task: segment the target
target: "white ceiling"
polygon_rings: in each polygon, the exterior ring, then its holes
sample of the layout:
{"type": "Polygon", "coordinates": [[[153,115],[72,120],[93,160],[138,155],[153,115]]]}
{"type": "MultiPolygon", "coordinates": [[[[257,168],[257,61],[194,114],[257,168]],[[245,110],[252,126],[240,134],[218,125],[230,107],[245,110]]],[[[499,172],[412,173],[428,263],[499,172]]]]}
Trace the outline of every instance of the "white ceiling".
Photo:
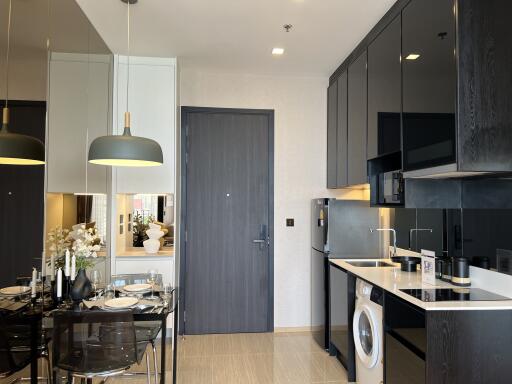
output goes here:
{"type": "MultiPolygon", "coordinates": [[[[42,55],[46,59],[47,45],[47,39],[49,38],[51,51],[89,53],[109,53],[107,48],[77,4],[73,1],[67,0],[14,0],[12,4],[11,49],[11,53],[14,58],[34,57],[36,55],[42,55]]],[[[4,58],[5,54],[7,35],[7,25],[9,4],[9,0],[0,0],[0,61],[4,58]]]]}
{"type": "MultiPolygon", "coordinates": [[[[141,0],[131,8],[132,20],[132,54],[143,56],[178,56],[183,66],[235,72],[328,76],[341,62],[393,4],[394,0],[172,0],[141,0]],[[283,47],[286,51],[282,57],[273,57],[270,50],[274,47],[283,47]],[[287,23],[294,24],[291,33],[285,33],[282,26],[287,23]]],[[[126,5],[119,0],[76,0],[82,8],[112,51],[121,54],[126,52],[126,5]]]]}

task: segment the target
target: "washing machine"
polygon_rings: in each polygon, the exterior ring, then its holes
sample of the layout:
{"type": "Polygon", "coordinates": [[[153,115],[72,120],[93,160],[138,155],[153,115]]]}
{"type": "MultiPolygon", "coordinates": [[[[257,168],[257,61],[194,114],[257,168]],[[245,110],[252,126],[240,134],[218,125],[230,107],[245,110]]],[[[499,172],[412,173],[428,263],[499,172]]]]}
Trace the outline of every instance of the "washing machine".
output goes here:
{"type": "Polygon", "coordinates": [[[382,307],[383,293],[381,289],[357,278],[356,283],[356,299],[353,326],[354,341],[356,352],[356,375],[357,383],[362,384],[383,384],[383,360],[384,356],[383,345],[383,312],[382,307]]]}

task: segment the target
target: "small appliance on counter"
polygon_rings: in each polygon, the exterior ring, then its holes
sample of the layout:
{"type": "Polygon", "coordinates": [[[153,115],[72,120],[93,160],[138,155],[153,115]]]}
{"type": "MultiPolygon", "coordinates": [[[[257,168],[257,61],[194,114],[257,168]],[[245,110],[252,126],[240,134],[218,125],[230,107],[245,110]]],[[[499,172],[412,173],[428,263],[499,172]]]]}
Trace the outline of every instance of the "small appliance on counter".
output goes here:
{"type": "Polygon", "coordinates": [[[452,258],[452,271],[451,284],[459,286],[466,287],[471,285],[470,273],[469,264],[469,260],[465,258],[452,258]]]}
{"type": "Polygon", "coordinates": [[[447,282],[451,282],[452,274],[452,264],[450,259],[444,259],[442,263],[442,271],[441,280],[447,282]]]}
{"type": "Polygon", "coordinates": [[[442,279],[442,273],[443,269],[444,259],[440,257],[438,257],[437,259],[436,257],[435,268],[435,273],[436,279],[442,279]]]}

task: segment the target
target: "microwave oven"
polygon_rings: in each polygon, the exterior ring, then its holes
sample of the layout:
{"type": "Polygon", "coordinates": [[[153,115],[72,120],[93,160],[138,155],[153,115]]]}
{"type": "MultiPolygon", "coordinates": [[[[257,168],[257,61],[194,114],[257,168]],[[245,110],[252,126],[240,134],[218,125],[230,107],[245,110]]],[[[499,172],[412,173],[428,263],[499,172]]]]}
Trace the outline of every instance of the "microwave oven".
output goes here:
{"type": "Polygon", "coordinates": [[[377,196],[377,204],[388,205],[404,205],[404,181],[402,172],[398,170],[394,170],[396,171],[391,171],[378,174],[377,181],[378,185],[376,186],[378,191],[377,196]]]}

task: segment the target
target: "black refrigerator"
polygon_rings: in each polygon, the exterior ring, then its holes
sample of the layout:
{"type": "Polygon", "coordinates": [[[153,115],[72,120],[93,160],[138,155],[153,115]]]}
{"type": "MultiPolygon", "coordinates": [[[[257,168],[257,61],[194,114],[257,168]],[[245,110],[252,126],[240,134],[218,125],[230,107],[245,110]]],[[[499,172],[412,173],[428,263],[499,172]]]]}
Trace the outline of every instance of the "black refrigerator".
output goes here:
{"type": "MultiPolygon", "coordinates": [[[[379,209],[370,207],[369,201],[343,200],[319,198],[312,201],[311,225],[312,231],[311,269],[312,273],[311,280],[311,313],[313,337],[323,349],[328,350],[330,346],[329,332],[331,320],[336,329],[344,329],[349,326],[346,305],[343,304],[343,299],[347,292],[340,291],[346,287],[342,281],[332,281],[340,298],[339,302],[331,314],[329,291],[330,284],[329,277],[329,259],[338,258],[354,259],[359,258],[380,258],[380,235],[370,233],[369,228],[379,228],[379,209]]],[[[335,346],[342,353],[345,346],[335,346]]]]}

